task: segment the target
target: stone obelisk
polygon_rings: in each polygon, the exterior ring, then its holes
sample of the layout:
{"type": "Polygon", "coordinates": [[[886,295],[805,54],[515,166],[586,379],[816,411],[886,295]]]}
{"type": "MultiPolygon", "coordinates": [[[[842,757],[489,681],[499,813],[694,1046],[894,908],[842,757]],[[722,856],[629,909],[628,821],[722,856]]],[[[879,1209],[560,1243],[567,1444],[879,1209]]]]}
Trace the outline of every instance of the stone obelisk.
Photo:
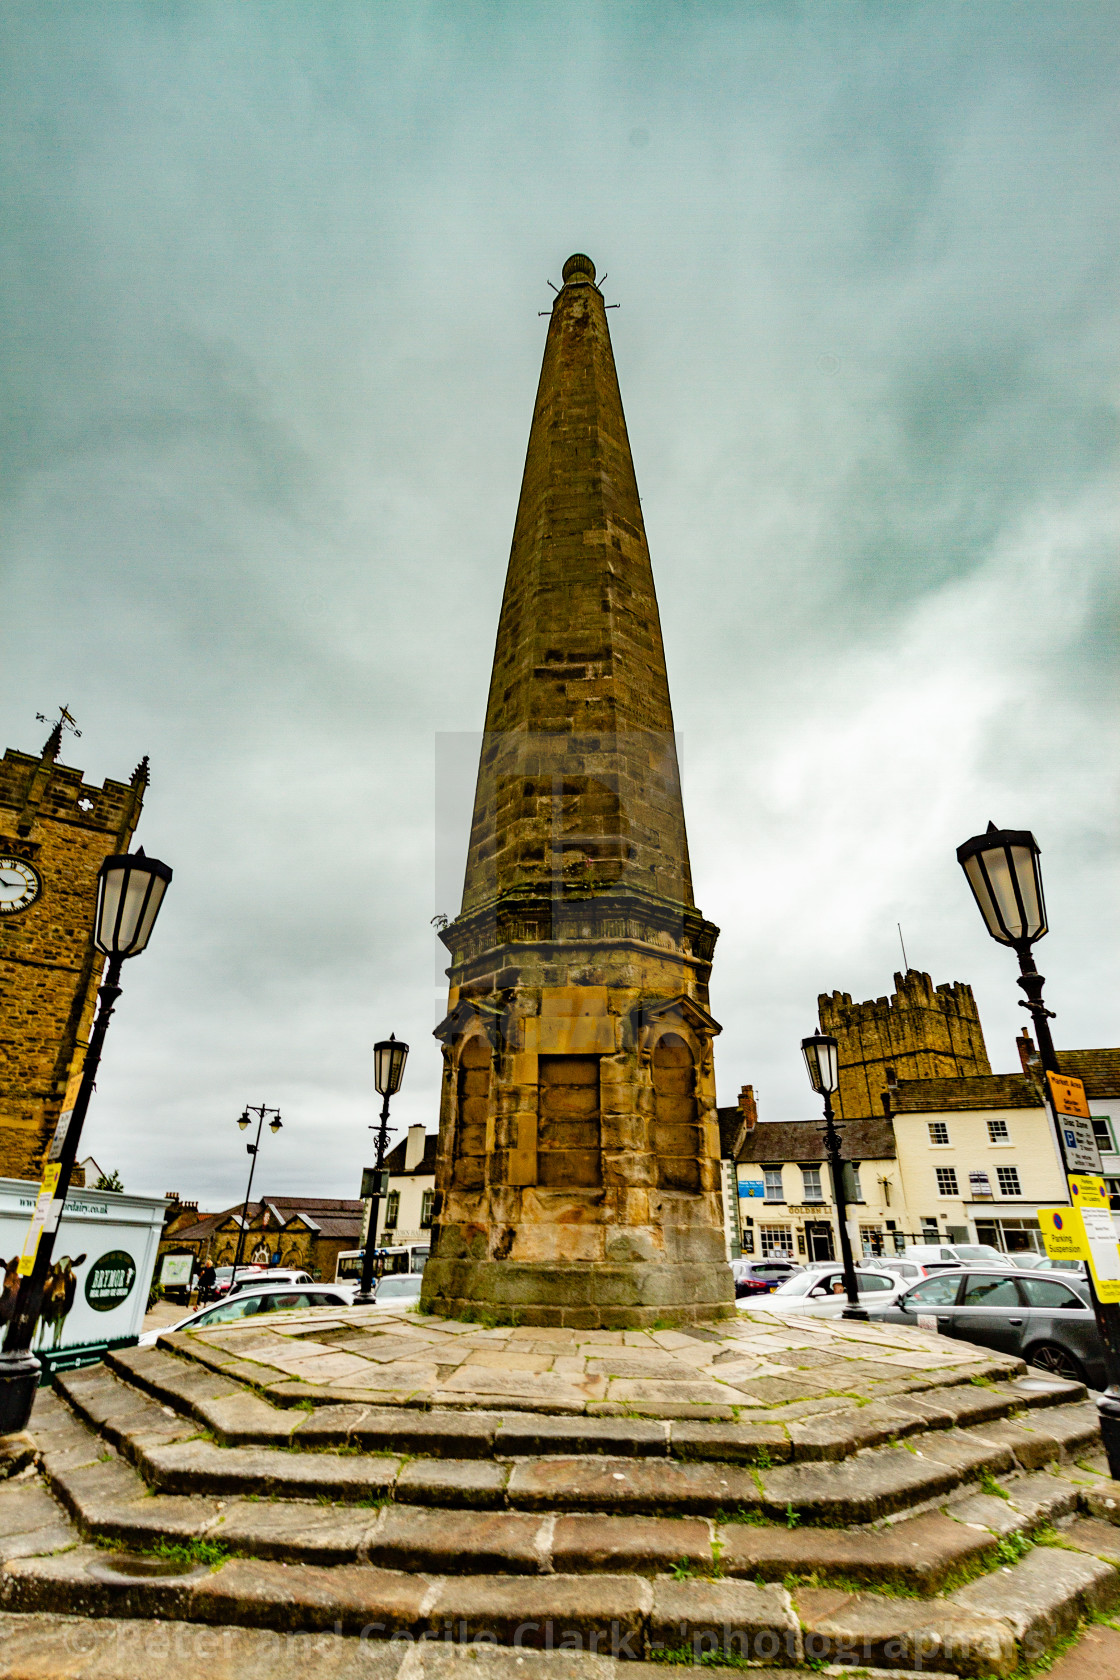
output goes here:
{"type": "Polygon", "coordinates": [[[461,912],[441,935],[451,954],[448,1014],[438,1029],[444,1065],[432,1248],[422,1298],[435,1312],[507,1323],[616,1328],[722,1317],[733,1311],[733,1289],[725,1257],[719,1171],[708,983],[717,930],[694,906],[664,653],[651,566],[605,313],[591,260],[579,254],[568,259],[551,315],[521,489],[493,665],[461,912]]]}

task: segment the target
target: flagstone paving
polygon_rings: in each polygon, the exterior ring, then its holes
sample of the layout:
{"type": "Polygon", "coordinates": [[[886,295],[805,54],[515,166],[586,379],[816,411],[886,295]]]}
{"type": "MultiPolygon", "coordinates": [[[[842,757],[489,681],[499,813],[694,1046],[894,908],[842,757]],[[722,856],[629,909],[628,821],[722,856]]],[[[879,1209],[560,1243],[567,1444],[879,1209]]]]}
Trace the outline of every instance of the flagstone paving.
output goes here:
{"type": "Polygon", "coordinates": [[[239,1374],[279,1402],[351,1400],[425,1407],[519,1406],[537,1411],[723,1419],[841,1397],[859,1401],[947,1380],[993,1365],[991,1352],[911,1327],[890,1328],[837,1319],[789,1318],[780,1323],[744,1312],[733,1322],[688,1330],[591,1331],[508,1327],[488,1328],[386,1309],[357,1307],[344,1318],[310,1314],[276,1315],[265,1325],[237,1325],[162,1339],[197,1355],[208,1348],[224,1370],[236,1359],[239,1374]]]}

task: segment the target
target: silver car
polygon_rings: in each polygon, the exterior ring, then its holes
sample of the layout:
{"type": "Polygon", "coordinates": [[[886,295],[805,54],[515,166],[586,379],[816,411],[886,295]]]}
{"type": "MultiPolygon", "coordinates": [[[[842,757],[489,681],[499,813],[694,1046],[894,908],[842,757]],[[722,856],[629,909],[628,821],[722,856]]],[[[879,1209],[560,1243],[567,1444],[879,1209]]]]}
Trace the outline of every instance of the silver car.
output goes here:
{"type": "Polygon", "coordinates": [[[883,1306],[869,1299],[865,1302],[874,1321],[914,1325],[1012,1354],[1045,1371],[1098,1389],[1105,1385],[1103,1349],[1084,1279],[1074,1272],[1064,1274],[1006,1266],[953,1270],[932,1274],[883,1306]]]}

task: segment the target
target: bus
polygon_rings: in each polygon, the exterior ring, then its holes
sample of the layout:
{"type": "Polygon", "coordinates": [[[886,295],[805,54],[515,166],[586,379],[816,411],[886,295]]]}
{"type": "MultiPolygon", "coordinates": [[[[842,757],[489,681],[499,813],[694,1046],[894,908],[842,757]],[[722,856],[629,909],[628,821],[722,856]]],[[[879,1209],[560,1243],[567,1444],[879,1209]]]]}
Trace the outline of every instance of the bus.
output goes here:
{"type": "MultiPolygon", "coordinates": [[[[374,1252],[374,1277],[404,1273],[421,1274],[430,1253],[430,1244],[416,1244],[380,1248],[374,1252]]],[[[337,1257],[335,1282],[361,1281],[364,1250],[342,1251],[337,1257]]]]}

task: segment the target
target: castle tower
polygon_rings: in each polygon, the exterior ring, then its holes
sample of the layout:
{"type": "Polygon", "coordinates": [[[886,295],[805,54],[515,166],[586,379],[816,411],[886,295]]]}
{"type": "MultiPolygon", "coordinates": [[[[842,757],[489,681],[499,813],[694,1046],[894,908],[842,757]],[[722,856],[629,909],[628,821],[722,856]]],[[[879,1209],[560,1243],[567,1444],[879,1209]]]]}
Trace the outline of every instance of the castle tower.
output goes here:
{"type": "Polygon", "coordinates": [[[883,1111],[882,1097],[894,1080],[989,1075],[991,1071],[972,987],[962,982],[934,986],[929,975],[912,969],[894,975],[895,991],[889,999],[885,997],[854,1004],[849,993],[822,994],[818,1000],[821,1030],[838,1038],[840,1081],[837,1114],[846,1120],[880,1115],[883,1111]]]}
{"type": "Polygon", "coordinates": [[[147,778],[147,760],[137,767],[128,784],[107,780],[103,787],[85,784],[82,771],[58,764],[63,728],[57,724],[38,758],[8,749],[0,765],[0,1176],[36,1179],[61,1111],[79,1079],[105,959],[94,950],[93,930],[99,868],[105,856],[127,851],[140,815],[147,778]]]}
{"type": "Polygon", "coordinates": [[[717,929],[702,918],[693,901],[671,709],[653,579],[603,302],[589,258],[569,258],[551,316],[526,459],[496,645],[460,916],[440,935],[451,952],[449,1014],[437,1030],[445,1059],[432,1252],[424,1277],[424,1299],[437,1311],[532,1324],[620,1327],[721,1316],[734,1310],[724,1247],[720,1184],[708,982],[717,929]]]}

